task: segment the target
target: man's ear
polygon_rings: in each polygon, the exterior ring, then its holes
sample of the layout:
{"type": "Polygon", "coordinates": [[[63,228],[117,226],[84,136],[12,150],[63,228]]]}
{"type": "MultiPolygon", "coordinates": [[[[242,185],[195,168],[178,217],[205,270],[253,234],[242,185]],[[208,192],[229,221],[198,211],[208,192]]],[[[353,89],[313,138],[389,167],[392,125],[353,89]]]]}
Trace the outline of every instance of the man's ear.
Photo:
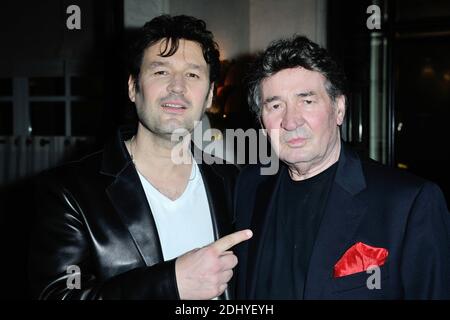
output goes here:
{"type": "Polygon", "coordinates": [[[130,75],[128,81],[128,91],[129,99],[133,102],[135,102],[136,91],[134,78],[130,75]]]}
{"type": "Polygon", "coordinates": [[[214,94],[214,82],[210,84],[210,87],[206,101],[206,108],[204,109],[207,109],[211,107],[212,106],[212,102],[214,94]]]}
{"type": "Polygon", "coordinates": [[[346,99],[344,95],[342,95],[338,97],[335,103],[336,111],[336,122],[338,126],[342,125],[343,121],[344,121],[346,109],[346,99]]]}

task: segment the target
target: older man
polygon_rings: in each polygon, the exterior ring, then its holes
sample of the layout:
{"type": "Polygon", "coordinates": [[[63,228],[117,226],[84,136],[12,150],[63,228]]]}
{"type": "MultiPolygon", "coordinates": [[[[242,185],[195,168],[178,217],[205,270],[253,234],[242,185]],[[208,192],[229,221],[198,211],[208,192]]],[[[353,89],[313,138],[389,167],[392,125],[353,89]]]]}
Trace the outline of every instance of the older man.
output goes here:
{"type": "Polygon", "coordinates": [[[248,167],[239,175],[236,192],[236,205],[237,229],[250,228],[255,232],[253,239],[240,245],[237,250],[240,263],[238,267],[238,297],[250,299],[438,299],[450,297],[450,269],[449,214],[441,191],[435,184],[403,172],[385,167],[373,161],[362,161],[341,139],[339,127],[343,123],[346,107],[343,72],[324,49],[303,36],[274,42],[257,60],[251,74],[249,100],[280,159],[283,163],[276,175],[261,175],[259,166],[248,167]]]}

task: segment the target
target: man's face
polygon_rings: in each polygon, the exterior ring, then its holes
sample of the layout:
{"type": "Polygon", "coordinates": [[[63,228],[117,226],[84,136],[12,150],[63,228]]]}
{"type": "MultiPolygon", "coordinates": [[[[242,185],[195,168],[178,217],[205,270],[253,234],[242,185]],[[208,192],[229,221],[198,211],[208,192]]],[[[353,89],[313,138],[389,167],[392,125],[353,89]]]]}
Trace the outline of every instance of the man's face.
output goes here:
{"type": "Polygon", "coordinates": [[[320,73],[299,67],[282,70],[267,78],[261,84],[262,104],[262,111],[261,116],[263,124],[268,133],[280,159],[289,164],[316,164],[321,162],[331,151],[339,139],[338,125],[342,124],[345,112],[345,100],[343,96],[339,97],[334,104],[329,97],[324,86],[326,80],[320,73]],[[275,136],[278,131],[279,137],[275,136]]]}
{"type": "Polygon", "coordinates": [[[161,50],[165,45],[165,40],[161,40],[144,51],[139,80],[140,92],[136,90],[134,82],[131,76],[128,83],[130,99],[136,104],[139,121],[146,129],[162,138],[170,140],[173,132],[177,129],[185,129],[191,132],[194,127],[194,122],[200,120],[206,108],[211,106],[213,91],[213,86],[209,80],[209,68],[203,56],[201,46],[196,42],[180,39],[178,51],[170,57],[160,57],[161,50]]]}

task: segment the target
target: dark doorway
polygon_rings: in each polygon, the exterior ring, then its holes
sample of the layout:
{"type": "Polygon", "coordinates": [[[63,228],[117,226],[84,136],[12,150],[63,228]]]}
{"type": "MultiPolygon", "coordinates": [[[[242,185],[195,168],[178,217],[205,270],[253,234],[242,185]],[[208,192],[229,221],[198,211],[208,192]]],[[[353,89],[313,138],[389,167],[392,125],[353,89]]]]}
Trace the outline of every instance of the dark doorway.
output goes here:
{"type": "Polygon", "coordinates": [[[439,0],[426,1],[422,0],[348,0],[344,1],[334,0],[328,2],[328,47],[343,63],[348,77],[349,89],[347,117],[346,122],[342,129],[344,138],[364,155],[391,166],[408,171],[438,184],[446,196],[447,202],[450,206],[450,158],[447,148],[447,131],[450,114],[450,2],[439,0]],[[381,28],[371,30],[366,22],[370,16],[369,7],[375,5],[381,10],[381,28]]]}
{"type": "Polygon", "coordinates": [[[395,146],[395,163],[400,166],[423,177],[438,183],[450,201],[450,156],[448,150],[448,146],[450,110],[450,36],[423,36],[419,35],[398,39],[395,53],[396,97],[395,111],[396,115],[395,146]]]}

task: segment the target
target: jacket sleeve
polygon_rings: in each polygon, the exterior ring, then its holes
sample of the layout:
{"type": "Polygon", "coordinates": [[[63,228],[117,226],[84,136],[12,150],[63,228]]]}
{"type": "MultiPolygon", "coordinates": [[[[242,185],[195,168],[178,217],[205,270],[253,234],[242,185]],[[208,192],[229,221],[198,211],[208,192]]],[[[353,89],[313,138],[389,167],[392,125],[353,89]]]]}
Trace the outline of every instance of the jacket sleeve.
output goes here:
{"type": "Polygon", "coordinates": [[[34,230],[31,237],[29,260],[29,280],[33,297],[39,299],[76,299],[86,300],[109,299],[179,299],[175,271],[175,260],[166,261],[149,267],[142,267],[130,270],[113,277],[105,279],[96,271],[95,258],[96,253],[91,247],[89,242],[93,240],[89,235],[90,230],[84,221],[76,202],[65,188],[54,183],[42,183],[37,185],[36,200],[38,207],[34,230]],[[67,270],[68,266],[75,266],[82,272],[78,273],[76,269],[67,270]],[[78,275],[80,280],[78,284],[76,280],[78,275]]]}
{"type": "Polygon", "coordinates": [[[402,256],[402,261],[401,274],[405,299],[450,299],[450,246],[449,233],[450,217],[443,194],[437,185],[427,181],[417,196],[413,204],[407,223],[402,256]]]}

